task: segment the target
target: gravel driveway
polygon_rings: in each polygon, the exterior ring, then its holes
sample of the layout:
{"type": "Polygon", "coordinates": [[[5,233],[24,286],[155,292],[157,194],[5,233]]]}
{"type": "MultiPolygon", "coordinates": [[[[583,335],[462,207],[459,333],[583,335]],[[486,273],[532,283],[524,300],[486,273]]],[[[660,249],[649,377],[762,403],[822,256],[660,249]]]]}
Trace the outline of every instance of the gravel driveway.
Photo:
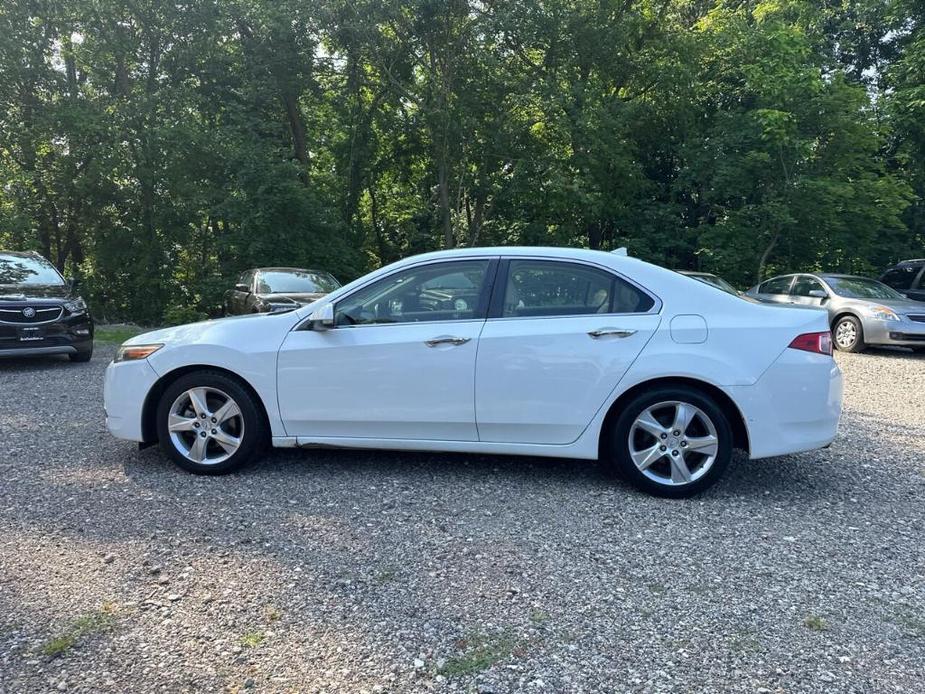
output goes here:
{"type": "Polygon", "coordinates": [[[579,461],[364,452],[277,451],[241,474],[218,478],[193,477],[167,464],[158,451],[111,439],[102,423],[101,382],[112,349],[101,348],[90,365],[54,360],[0,362],[0,691],[196,692],[562,691],[923,692],[925,679],[925,357],[885,351],[837,357],[847,376],[846,410],[839,439],[826,451],[753,462],[736,460],[724,482],[696,500],[670,501],[646,497],[607,477],[598,466],[579,461]]]}

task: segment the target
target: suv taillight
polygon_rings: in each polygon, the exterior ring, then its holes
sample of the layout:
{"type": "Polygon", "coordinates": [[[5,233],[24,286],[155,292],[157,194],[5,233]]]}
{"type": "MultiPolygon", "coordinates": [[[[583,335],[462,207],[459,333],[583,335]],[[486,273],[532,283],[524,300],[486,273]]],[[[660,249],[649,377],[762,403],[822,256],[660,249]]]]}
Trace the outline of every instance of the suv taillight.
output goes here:
{"type": "Polygon", "coordinates": [[[789,343],[790,348],[832,356],[832,340],[830,331],[800,334],[789,343]]]}

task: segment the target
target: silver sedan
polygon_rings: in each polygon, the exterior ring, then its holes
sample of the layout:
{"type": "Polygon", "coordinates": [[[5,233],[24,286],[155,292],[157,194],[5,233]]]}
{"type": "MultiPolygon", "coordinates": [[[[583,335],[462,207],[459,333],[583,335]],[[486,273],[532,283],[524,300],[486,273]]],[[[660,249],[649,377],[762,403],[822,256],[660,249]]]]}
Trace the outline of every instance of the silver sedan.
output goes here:
{"type": "Polygon", "coordinates": [[[925,351],[925,302],[910,300],[881,282],[860,276],[825,273],[778,275],[748,290],[746,294],[765,302],[817,306],[828,311],[835,346],[842,351],[859,352],[869,345],[893,345],[909,347],[917,351],[925,351]]]}

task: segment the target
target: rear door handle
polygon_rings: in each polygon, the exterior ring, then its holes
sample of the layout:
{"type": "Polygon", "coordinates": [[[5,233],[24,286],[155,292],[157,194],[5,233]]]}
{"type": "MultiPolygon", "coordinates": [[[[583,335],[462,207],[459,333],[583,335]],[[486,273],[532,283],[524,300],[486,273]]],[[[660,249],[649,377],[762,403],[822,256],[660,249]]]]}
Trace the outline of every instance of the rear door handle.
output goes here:
{"type": "Polygon", "coordinates": [[[429,347],[434,347],[438,345],[444,344],[461,345],[466,343],[472,339],[467,337],[447,336],[439,336],[426,341],[425,344],[429,347]]]}
{"type": "Polygon", "coordinates": [[[591,337],[595,339],[602,337],[609,336],[620,338],[625,338],[631,336],[637,332],[636,330],[615,328],[601,328],[587,332],[587,334],[591,337]]]}

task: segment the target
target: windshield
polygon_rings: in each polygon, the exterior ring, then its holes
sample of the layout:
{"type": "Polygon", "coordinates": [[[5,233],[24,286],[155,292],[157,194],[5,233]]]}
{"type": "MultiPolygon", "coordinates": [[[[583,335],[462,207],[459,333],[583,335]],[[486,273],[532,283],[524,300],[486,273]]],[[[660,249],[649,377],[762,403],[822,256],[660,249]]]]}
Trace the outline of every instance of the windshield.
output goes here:
{"type": "Polygon", "coordinates": [[[881,282],[871,279],[860,277],[826,277],[826,281],[836,294],[845,298],[862,299],[901,299],[905,297],[881,282]]]}
{"type": "Polygon", "coordinates": [[[340,283],[328,273],[311,271],[268,271],[259,273],[257,280],[257,292],[261,294],[278,293],[286,294],[301,293],[328,293],[340,287],[340,283]]]}
{"type": "Polygon", "coordinates": [[[38,257],[24,257],[0,254],[0,286],[28,286],[45,285],[62,286],[65,281],[50,262],[38,257]]]}

